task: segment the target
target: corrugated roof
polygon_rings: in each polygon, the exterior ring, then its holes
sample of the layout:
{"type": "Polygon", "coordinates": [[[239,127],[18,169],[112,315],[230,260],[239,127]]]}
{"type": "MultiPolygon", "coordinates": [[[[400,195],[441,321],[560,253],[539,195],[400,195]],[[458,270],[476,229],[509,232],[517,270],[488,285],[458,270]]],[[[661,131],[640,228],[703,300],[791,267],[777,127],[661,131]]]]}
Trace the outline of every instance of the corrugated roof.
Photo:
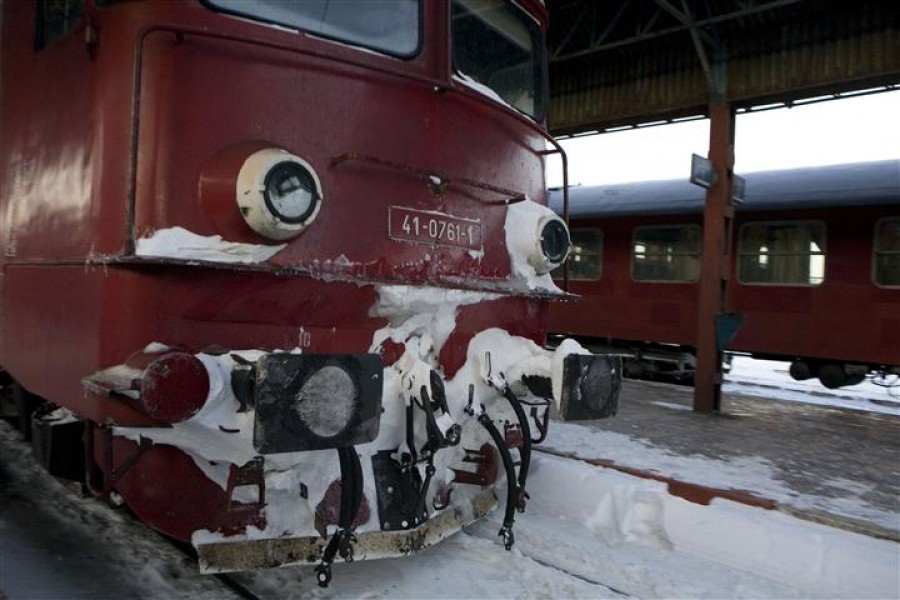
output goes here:
{"type": "Polygon", "coordinates": [[[662,0],[625,0],[616,3],[596,0],[561,0],[550,4],[551,98],[550,129],[557,136],[705,113],[710,100],[710,84],[701,61],[713,64],[712,73],[727,73],[726,100],[740,107],[899,84],[900,80],[900,2],[877,0],[763,0],[748,2],[741,0],[666,2],[662,0]],[[726,68],[715,69],[717,56],[726,68]]]}
{"type": "MultiPolygon", "coordinates": [[[[736,208],[740,211],[765,210],[780,210],[800,208],[897,204],[900,212],[900,159],[813,167],[751,173],[746,175],[746,202],[736,208]]],[[[570,188],[570,215],[575,218],[601,217],[646,214],[673,214],[702,213],[705,201],[706,190],[683,179],[652,181],[570,188]]],[[[562,213],[562,194],[560,189],[550,190],[550,205],[557,213],[562,213]]]]}

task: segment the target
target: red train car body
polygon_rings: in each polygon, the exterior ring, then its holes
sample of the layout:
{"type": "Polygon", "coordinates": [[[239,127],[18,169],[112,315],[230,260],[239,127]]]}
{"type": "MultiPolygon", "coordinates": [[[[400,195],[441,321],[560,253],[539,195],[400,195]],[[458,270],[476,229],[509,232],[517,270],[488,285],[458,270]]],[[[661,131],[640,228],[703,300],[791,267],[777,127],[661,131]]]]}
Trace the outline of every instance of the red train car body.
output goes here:
{"type": "MultiPolygon", "coordinates": [[[[727,350],[793,362],[791,373],[798,378],[820,377],[829,388],[860,382],[864,372],[900,370],[900,162],[888,161],[755,173],[747,176],[748,199],[736,208],[726,306],[744,319],[727,350]]],[[[703,190],[685,181],[658,181],[571,190],[573,253],[570,258],[570,290],[582,296],[576,304],[557,304],[551,309],[550,331],[571,336],[594,348],[614,346],[635,356],[626,369],[638,376],[666,372],[690,378],[697,327],[697,306],[703,190]]]]}
{"type": "MultiPolygon", "coordinates": [[[[543,344],[548,300],[564,296],[545,273],[566,256],[566,226],[545,206],[546,104],[545,6],[539,0],[389,0],[382,2],[245,3],[232,0],[29,0],[1,4],[0,102],[0,361],[7,381],[66,410],[85,428],[87,483],[100,495],[118,494],[152,527],[201,547],[201,561],[210,570],[320,561],[322,579],[337,551],[346,556],[357,532],[361,557],[400,555],[434,542],[495,504],[498,463],[547,420],[522,415],[517,399],[535,389],[566,407],[565,393],[591,381],[552,366],[543,344]],[[521,433],[494,437],[501,414],[521,433]]],[[[526,465],[507,472],[507,513],[503,535],[511,545],[511,506],[523,507],[526,465]]],[[[599,359],[596,381],[615,382],[599,359]]],[[[56,429],[49,417],[34,432],[56,429]]]]}

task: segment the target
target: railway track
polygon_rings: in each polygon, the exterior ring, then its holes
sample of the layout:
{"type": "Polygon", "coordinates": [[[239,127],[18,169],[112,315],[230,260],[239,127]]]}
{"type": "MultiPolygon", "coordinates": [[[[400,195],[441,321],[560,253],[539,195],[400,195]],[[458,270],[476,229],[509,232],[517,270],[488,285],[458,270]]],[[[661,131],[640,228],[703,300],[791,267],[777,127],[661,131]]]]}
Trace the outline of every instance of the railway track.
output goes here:
{"type": "Polygon", "coordinates": [[[240,598],[244,600],[263,600],[263,598],[254,593],[252,590],[240,582],[233,576],[229,574],[219,574],[212,576],[220,581],[230,590],[236,594],[240,598]]]}

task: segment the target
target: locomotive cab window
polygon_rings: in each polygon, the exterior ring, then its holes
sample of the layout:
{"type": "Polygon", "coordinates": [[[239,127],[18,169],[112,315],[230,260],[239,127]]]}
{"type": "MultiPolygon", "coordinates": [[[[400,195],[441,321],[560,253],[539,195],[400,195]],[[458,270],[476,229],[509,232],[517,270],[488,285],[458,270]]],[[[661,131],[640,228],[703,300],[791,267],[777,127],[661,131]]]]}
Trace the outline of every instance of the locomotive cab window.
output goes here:
{"type": "Polygon", "coordinates": [[[699,279],[701,248],[701,228],[695,225],[679,226],[640,227],[635,229],[632,248],[632,276],[635,281],[660,282],[695,282],[699,279]]]}
{"type": "Polygon", "coordinates": [[[35,4],[36,12],[34,49],[40,51],[73,30],[79,23],[83,8],[84,0],[36,0],[35,4]]]}
{"type": "Polygon", "coordinates": [[[489,88],[508,104],[539,121],[543,120],[548,86],[543,37],[539,24],[528,14],[514,3],[501,0],[452,0],[453,63],[458,76],[489,88]]]}
{"type": "Polygon", "coordinates": [[[825,225],[820,222],[761,222],[744,224],[740,231],[739,254],[739,279],[742,283],[753,284],[816,286],[824,282],[825,268],[825,225]]]}
{"type": "MultiPolygon", "coordinates": [[[[601,229],[592,228],[570,229],[571,246],[567,260],[569,272],[569,278],[573,280],[599,280],[602,272],[603,248],[603,233],[601,229]]],[[[554,278],[562,279],[564,275],[563,265],[553,271],[554,278]]]]}
{"type": "Polygon", "coordinates": [[[874,245],[874,280],[877,285],[891,287],[900,287],[900,217],[896,218],[881,219],[876,225],[874,245]]]}
{"type": "Polygon", "coordinates": [[[328,38],[353,44],[403,58],[410,58],[418,53],[420,42],[421,0],[325,0],[305,0],[301,2],[280,0],[203,0],[211,7],[220,11],[260,21],[302,30],[328,38]]]}

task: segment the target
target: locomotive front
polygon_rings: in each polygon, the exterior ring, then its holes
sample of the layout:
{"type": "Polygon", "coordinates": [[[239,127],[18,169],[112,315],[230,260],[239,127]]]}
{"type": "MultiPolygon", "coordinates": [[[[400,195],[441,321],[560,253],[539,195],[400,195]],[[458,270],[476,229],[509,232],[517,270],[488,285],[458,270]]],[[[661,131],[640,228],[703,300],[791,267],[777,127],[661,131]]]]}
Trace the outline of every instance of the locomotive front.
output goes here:
{"type": "Polygon", "coordinates": [[[122,248],[91,247],[89,279],[97,286],[103,321],[117,326],[100,332],[83,400],[66,404],[87,421],[88,484],[99,494],[118,494],[147,524],[197,547],[204,570],[217,571],[317,562],[320,582],[327,584],[332,560],[404,555],[436,542],[500,504],[505,516],[499,534],[510,548],[515,510],[524,510],[530,447],[545,437],[552,403],[564,418],[607,417],[615,408],[619,373],[615,359],[589,355],[573,343],[543,350],[547,302],[565,297],[547,274],[565,260],[569,242],[566,224],[546,208],[543,172],[547,96],[546,9],[538,0],[383,0],[367,2],[206,0],[202,3],[106,2],[90,11],[96,65],[111,74],[96,83],[107,113],[103,136],[121,150],[104,163],[103,184],[95,186],[106,204],[117,188],[127,200],[122,248]],[[118,117],[128,136],[110,133],[118,117]]]}

